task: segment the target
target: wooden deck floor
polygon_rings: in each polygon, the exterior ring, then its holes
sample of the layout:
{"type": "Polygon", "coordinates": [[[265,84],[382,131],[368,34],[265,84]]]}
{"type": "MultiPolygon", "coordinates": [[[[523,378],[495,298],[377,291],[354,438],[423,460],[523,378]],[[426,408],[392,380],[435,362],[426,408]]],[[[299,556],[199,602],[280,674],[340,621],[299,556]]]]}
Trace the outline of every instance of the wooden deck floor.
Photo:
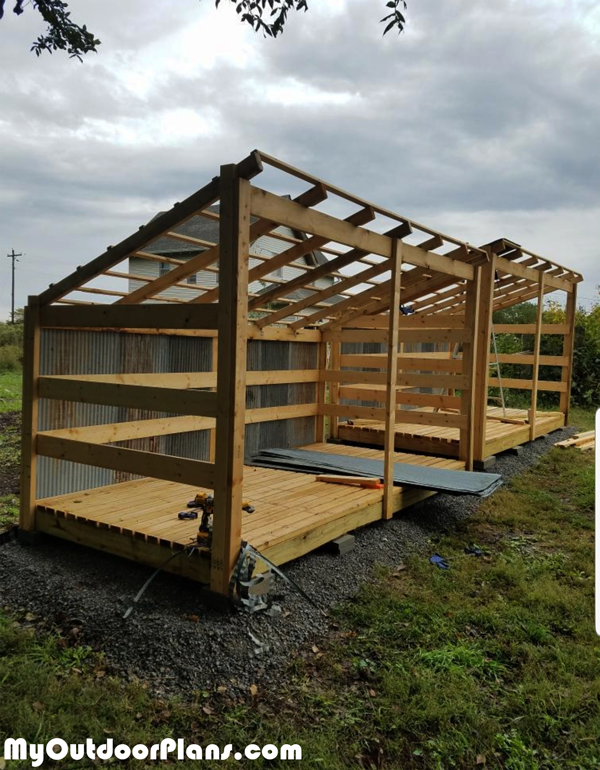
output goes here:
{"type": "MultiPolygon", "coordinates": [[[[459,430],[455,428],[444,428],[409,424],[398,422],[396,426],[395,448],[400,450],[425,453],[447,457],[458,457],[459,443],[459,430]]],[[[488,407],[488,418],[486,424],[486,440],[484,458],[528,442],[529,438],[529,424],[504,423],[499,420],[504,416],[501,407],[488,407]]],[[[384,441],[385,427],[383,422],[366,420],[355,420],[352,425],[341,423],[339,427],[339,439],[357,444],[376,446],[383,446],[384,441]]],[[[559,412],[539,412],[536,419],[535,438],[564,426],[564,415],[559,412]]],[[[506,416],[513,419],[527,420],[527,411],[518,409],[506,409],[506,416]]]]}
{"type": "MultiPolygon", "coordinates": [[[[178,521],[177,514],[199,489],[186,485],[146,478],[38,501],[36,527],[41,531],[153,566],[161,565],[172,550],[180,550],[195,540],[198,521],[178,521]]],[[[288,562],[343,534],[382,518],[383,490],[373,490],[316,482],[314,475],[245,466],[244,497],[256,508],[253,514],[244,513],[242,537],[277,564],[288,562]]],[[[173,559],[165,569],[204,582],[209,579],[209,560],[196,552],[190,558],[185,553],[173,559]]],[[[304,448],[383,460],[383,452],[377,449],[316,443],[304,448]]],[[[394,460],[417,465],[463,470],[464,464],[456,460],[397,453],[394,460]]],[[[400,510],[435,493],[424,490],[396,487],[394,509],[400,510]]]]}

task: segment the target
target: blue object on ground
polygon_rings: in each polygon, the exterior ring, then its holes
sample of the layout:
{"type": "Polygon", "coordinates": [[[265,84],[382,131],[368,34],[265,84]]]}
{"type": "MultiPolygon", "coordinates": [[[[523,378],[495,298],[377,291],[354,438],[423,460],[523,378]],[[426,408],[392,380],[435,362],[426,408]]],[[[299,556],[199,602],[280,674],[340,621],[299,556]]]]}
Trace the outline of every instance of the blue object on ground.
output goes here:
{"type": "Polygon", "coordinates": [[[433,564],[439,567],[438,568],[446,570],[450,568],[448,562],[443,557],[436,553],[430,557],[429,561],[433,564]]]}

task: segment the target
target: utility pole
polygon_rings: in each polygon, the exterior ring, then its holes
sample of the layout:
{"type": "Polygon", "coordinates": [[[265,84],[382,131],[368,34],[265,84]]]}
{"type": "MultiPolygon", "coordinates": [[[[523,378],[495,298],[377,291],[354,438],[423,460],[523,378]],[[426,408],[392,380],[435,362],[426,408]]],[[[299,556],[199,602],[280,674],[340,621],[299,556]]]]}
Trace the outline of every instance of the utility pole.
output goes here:
{"type": "Polygon", "coordinates": [[[16,254],[13,247],[10,255],[9,253],[6,257],[12,260],[12,279],[11,302],[11,323],[15,323],[15,273],[17,258],[24,255],[21,253],[16,254]]]}

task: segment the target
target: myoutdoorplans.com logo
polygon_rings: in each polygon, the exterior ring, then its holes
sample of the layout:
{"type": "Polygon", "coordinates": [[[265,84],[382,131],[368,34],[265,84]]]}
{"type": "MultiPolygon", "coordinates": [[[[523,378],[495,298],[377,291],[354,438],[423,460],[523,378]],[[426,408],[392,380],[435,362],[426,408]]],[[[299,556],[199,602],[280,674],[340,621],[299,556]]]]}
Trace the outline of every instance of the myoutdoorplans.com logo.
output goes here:
{"type": "Polygon", "coordinates": [[[116,744],[112,738],[97,746],[90,738],[83,743],[70,744],[59,738],[53,739],[44,744],[28,744],[24,738],[10,738],[4,742],[4,757],[6,761],[12,760],[29,761],[34,768],[41,767],[47,759],[57,761],[68,759],[77,761],[87,758],[93,761],[122,760],[134,759],[156,761],[172,759],[183,760],[226,760],[230,758],[255,760],[262,758],[269,760],[302,760],[302,749],[298,744],[277,746],[271,743],[261,747],[255,744],[250,744],[240,751],[234,751],[232,744],[225,745],[222,749],[213,743],[204,747],[197,744],[186,744],[183,739],[165,739],[158,744],[147,745],[139,744],[132,747],[126,744],[116,744]]]}

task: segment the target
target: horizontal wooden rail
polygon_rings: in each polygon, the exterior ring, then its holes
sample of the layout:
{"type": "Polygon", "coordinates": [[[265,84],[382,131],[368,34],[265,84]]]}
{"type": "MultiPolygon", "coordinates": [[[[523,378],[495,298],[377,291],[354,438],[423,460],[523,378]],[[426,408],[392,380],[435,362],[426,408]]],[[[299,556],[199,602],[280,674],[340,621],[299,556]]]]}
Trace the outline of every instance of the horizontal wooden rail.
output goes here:
{"type": "MultiPolygon", "coordinates": [[[[305,233],[325,237],[329,241],[341,243],[354,248],[358,248],[366,252],[390,258],[392,239],[386,236],[352,224],[315,210],[309,210],[305,207],[259,188],[252,187],[251,213],[256,216],[274,221],[305,233]]],[[[403,261],[413,265],[469,280],[473,279],[474,274],[473,267],[446,257],[403,243],[403,261]]]]}
{"type": "MultiPolygon", "coordinates": [[[[493,328],[495,333],[527,334],[536,335],[536,324],[494,324],[493,328]]],[[[569,326],[564,324],[542,324],[541,329],[541,334],[552,335],[566,335],[570,333],[569,326]]]]}
{"type": "MultiPolygon", "coordinates": [[[[443,355],[435,354],[425,359],[425,354],[398,355],[398,370],[404,370],[428,372],[462,373],[462,360],[458,358],[449,358],[447,353],[443,355]]],[[[357,367],[379,369],[385,369],[387,365],[387,354],[343,354],[340,359],[340,366],[345,367],[357,367]]]]}
{"type": "MultiPolygon", "coordinates": [[[[162,388],[180,388],[184,390],[194,388],[213,388],[217,386],[217,372],[194,372],[192,373],[136,373],[114,374],[70,375],[52,375],[45,378],[60,381],[72,381],[107,383],[162,388]]],[[[320,377],[320,370],[269,370],[265,371],[250,371],[246,373],[246,386],[255,386],[279,384],[314,383],[318,382],[320,377]]]]}
{"type": "MultiPolygon", "coordinates": [[[[417,410],[396,410],[395,419],[396,424],[400,423],[425,425],[448,428],[466,428],[468,420],[465,415],[429,412],[417,410]]],[[[323,408],[323,414],[331,416],[350,419],[367,419],[381,421],[385,420],[386,412],[385,408],[375,408],[343,405],[325,404],[323,408]]]]}
{"type": "MultiPolygon", "coordinates": [[[[466,334],[465,329],[411,329],[407,330],[401,329],[399,333],[400,342],[410,343],[431,342],[438,343],[442,342],[459,343],[464,341],[466,334]]],[[[375,329],[371,330],[348,330],[323,332],[323,341],[343,342],[377,342],[386,343],[388,338],[388,331],[383,329],[375,329]]]]}
{"type": "MultiPolygon", "coordinates": [[[[405,405],[430,407],[448,409],[460,409],[461,401],[459,397],[430,394],[412,393],[396,391],[396,403],[405,405]]],[[[385,386],[342,386],[339,391],[339,397],[342,399],[381,403],[385,404],[387,400],[387,391],[385,386]]]]}
{"type": "MultiPolygon", "coordinates": [[[[42,435],[101,444],[115,443],[123,441],[207,430],[215,428],[216,418],[191,416],[167,417],[166,418],[148,419],[48,431],[38,434],[42,435]]],[[[277,407],[256,408],[245,411],[245,424],[254,424],[264,422],[317,416],[318,408],[316,404],[300,404],[277,407]]]]}
{"type": "Polygon", "coordinates": [[[145,305],[99,305],[77,306],[50,306],[42,308],[40,314],[40,326],[52,328],[95,328],[118,329],[122,328],[199,329],[214,330],[218,328],[218,307],[209,305],[177,306],[157,303],[145,305]]]}
{"type": "Polygon", "coordinates": [[[195,486],[213,488],[214,482],[214,464],[202,461],[157,454],[149,452],[99,444],[53,436],[41,433],[37,438],[37,453],[40,455],[82,464],[187,484],[195,486]]]}
{"type": "MultiPolygon", "coordinates": [[[[501,364],[526,365],[533,365],[535,361],[534,354],[523,354],[515,353],[513,354],[498,354],[497,359],[501,364]]],[[[561,356],[540,355],[538,363],[542,366],[556,366],[565,367],[569,366],[569,357],[561,356]]],[[[496,363],[496,356],[491,352],[488,359],[490,363],[496,363]]]]}
{"type": "MultiPolygon", "coordinates": [[[[400,330],[409,329],[464,329],[464,315],[457,315],[448,317],[444,317],[432,315],[418,315],[400,316],[398,326],[400,330]]],[[[343,324],[343,329],[387,329],[389,326],[389,315],[376,315],[374,316],[365,316],[353,320],[343,324]]]]}
{"type": "MultiPolygon", "coordinates": [[[[531,380],[509,379],[503,377],[501,381],[503,389],[513,389],[532,390],[533,385],[531,380]]],[[[567,391],[567,382],[541,381],[537,382],[537,389],[542,391],[559,392],[563,393],[567,391]]],[[[498,378],[489,378],[489,387],[499,387],[500,385],[498,378]]]]}
{"type": "Polygon", "coordinates": [[[217,395],[213,392],[198,391],[173,388],[165,388],[98,382],[89,382],[73,379],[57,379],[50,377],[39,377],[38,398],[57,399],[82,403],[97,404],[143,409],[169,413],[215,417],[217,413],[217,395]]]}
{"type": "MultiPolygon", "coordinates": [[[[464,389],[468,388],[468,377],[461,375],[431,374],[419,374],[405,373],[399,370],[397,384],[403,386],[414,387],[464,389]]],[[[385,384],[387,380],[387,372],[358,372],[347,370],[326,370],[323,374],[324,381],[335,383],[385,384]]]]}

